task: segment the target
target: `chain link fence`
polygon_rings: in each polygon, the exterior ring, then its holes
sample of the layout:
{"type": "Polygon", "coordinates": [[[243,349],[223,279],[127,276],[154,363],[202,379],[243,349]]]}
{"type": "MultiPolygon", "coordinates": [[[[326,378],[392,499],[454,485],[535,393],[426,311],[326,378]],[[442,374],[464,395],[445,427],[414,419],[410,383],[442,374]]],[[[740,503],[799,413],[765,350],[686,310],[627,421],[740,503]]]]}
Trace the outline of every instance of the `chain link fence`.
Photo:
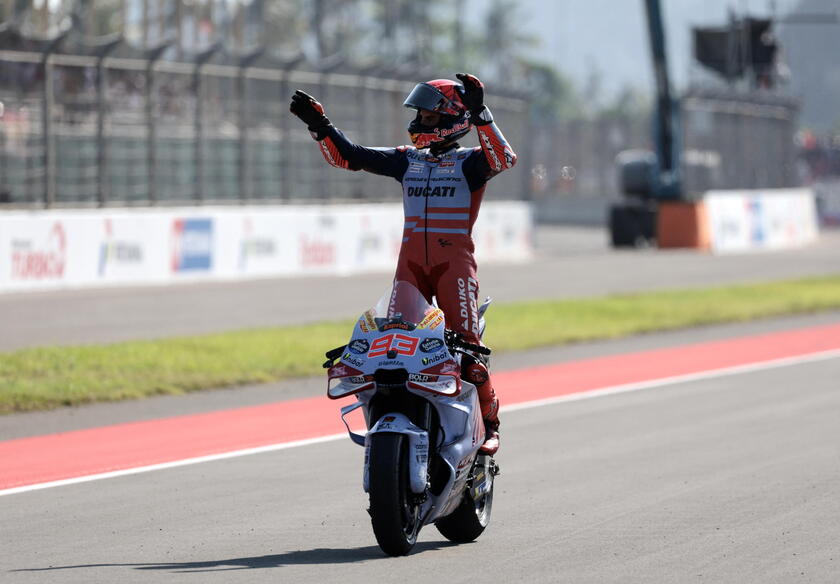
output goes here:
{"type": "Polygon", "coordinates": [[[685,193],[696,195],[712,189],[738,189],[783,188],[800,185],[801,173],[797,164],[798,155],[794,138],[797,127],[798,103],[790,98],[761,91],[743,94],[720,91],[691,90],[681,99],[683,179],[685,193]]]}
{"type": "MultiPolygon", "coordinates": [[[[0,99],[5,105],[0,134],[0,202],[30,206],[189,204],[224,202],[378,200],[394,196],[379,178],[368,174],[330,171],[304,126],[287,111],[291,93],[298,88],[319,98],[333,122],[359,144],[391,146],[407,143],[405,128],[411,115],[401,104],[415,82],[348,73],[329,73],[213,61],[188,63],[159,60],[0,51],[0,99]]],[[[489,95],[488,100],[512,145],[524,143],[528,121],[528,101],[520,97],[489,95]]],[[[526,199],[528,186],[519,174],[506,173],[495,179],[492,198],[526,199]]]]}
{"type": "Polygon", "coordinates": [[[618,115],[604,115],[595,118],[574,120],[558,124],[536,125],[530,146],[532,165],[530,169],[531,190],[535,199],[562,197],[603,198],[614,196],[619,192],[618,175],[615,164],[615,158],[622,150],[650,146],[650,120],[648,116],[618,115]]]}
{"type": "MultiPolygon", "coordinates": [[[[279,65],[257,55],[236,59],[210,51],[188,64],[159,58],[163,51],[148,51],[140,58],[102,50],[92,56],[28,50],[0,50],[0,100],[6,107],[0,126],[0,204],[29,207],[384,200],[393,200],[396,191],[376,175],[330,170],[303,125],[288,112],[288,102],[295,88],[314,95],[324,104],[332,121],[354,141],[370,146],[395,146],[408,141],[405,129],[411,115],[401,103],[417,80],[348,72],[311,71],[291,64],[279,65]]],[[[620,191],[614,158],[622,149],[651,148],[651,119],[646,115],[612,114],[554,124],[535,118],[525,96],[491,94],[487,99],[502,130],[521,159],[516,168],[495,178],[487,196],[493,199],[559,200],[615,198],[620,191]]],[[[737,96],[693,91],[681,99],[683,171],[687,193],[699,193],[712,188],[774,188],[798,184],[794,138],[797,108],[794,102],[766,95],[737,96]]],[[[410,76],[426,79],[428,71],[410,76]]],[[[477,145],[468,138],[463,146],[477,145]]]]}

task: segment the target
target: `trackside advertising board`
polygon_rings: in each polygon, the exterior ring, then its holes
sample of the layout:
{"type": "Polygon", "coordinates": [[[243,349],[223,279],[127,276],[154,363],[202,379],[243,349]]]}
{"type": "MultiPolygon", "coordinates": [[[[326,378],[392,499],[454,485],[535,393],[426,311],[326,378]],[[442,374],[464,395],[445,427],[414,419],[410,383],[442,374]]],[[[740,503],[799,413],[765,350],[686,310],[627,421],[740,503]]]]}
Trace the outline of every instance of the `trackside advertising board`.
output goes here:
{"type": "Polygon", "coordinates": [[[817,206],[822,226],[828,228],[840,228],[840,180],[831,180],[817,183],[813,185],[816,195],[817,206]]]}
{"type": "Polygon", "coordinates": [[[794,248],[809,244],[818,238],[818,221],[814,192],[810,189],[775,189],[769,190],[708,191],[704,198],[711,230],[712,251],[716,253],[744,252],[794,248]]]}
{"type": "MultiPolygon", "coordinates": [[[[33,211],[0,211],[0,292],[47,289],[175,283],[189,281],[246,279],[250,278],[320,274],[348,274],[395,269],[403,228],[402,206],[398,204],[317,206],[313,205],[33,211]]],[[[474,230],[477,257],[484,262],[501,261],[522,262],[531,258],[533,226],[529,204],[518,202],[485,202],[474,230]]]]}

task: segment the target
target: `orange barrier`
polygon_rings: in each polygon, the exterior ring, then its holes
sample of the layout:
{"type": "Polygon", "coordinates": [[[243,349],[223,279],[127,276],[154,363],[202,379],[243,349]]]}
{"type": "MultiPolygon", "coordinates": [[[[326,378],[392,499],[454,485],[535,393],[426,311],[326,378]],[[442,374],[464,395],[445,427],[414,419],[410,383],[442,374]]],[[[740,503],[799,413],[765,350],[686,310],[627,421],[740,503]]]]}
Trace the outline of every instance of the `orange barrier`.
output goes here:
{"type": "Polygon", "coordinates": [[[694,202],[662,202],[658,205],[657,222],[657,243],[659,248],[692,248],[706,250],[711,248],[711,239],[709,221],[705,204],[701,201],[694,202]]]}

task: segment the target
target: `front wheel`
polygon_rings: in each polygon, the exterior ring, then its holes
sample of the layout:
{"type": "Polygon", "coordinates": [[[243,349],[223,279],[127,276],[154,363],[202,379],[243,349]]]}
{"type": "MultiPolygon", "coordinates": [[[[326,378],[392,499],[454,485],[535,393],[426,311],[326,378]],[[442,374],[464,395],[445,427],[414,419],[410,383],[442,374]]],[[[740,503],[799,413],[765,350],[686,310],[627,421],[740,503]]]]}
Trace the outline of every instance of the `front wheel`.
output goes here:
{"type": "MultiPolygon", "coordinates": [[[[477,500],[472,497],[469,489],[464,493],[460,505],[449,515],[435,522],[435,526],[441,534],[452,542],[461,543],[468,543],[478,538],[489,524],[492,508],[494,483],[491,482],[489,490],[477,500]]],[[[488,475],[485,479],[492,481],[496,471],[489,465],[483,467],[488,475]]]]}
{"type": "Polygon", "coordinates": [[[369,490],[370,512],[373,530],[380,548],[388,555],[397,556],[408,554],[415,544],[421,526],[420,513],[420,506],[416,496],[410,491],[408,472],[408,445],[405,437],[399,434],[377,433],[371,437],[369,457],[369,490]]]}

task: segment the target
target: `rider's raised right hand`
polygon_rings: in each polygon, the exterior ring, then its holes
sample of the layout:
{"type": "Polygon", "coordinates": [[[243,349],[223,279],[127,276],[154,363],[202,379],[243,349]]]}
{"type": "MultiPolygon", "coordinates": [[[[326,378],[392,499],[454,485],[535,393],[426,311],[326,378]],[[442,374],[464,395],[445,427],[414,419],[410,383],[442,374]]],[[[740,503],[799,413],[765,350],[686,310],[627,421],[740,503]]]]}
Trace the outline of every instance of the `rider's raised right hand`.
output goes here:
{"type": "Polygon", "coordinates": [[[314,98],[301,90],[297,90],[293,96],[290,106],[290,111],[305,123],[310,131],[313,135],[330,125],[330,121],[325,115],[323,106],[314,98]]]}

